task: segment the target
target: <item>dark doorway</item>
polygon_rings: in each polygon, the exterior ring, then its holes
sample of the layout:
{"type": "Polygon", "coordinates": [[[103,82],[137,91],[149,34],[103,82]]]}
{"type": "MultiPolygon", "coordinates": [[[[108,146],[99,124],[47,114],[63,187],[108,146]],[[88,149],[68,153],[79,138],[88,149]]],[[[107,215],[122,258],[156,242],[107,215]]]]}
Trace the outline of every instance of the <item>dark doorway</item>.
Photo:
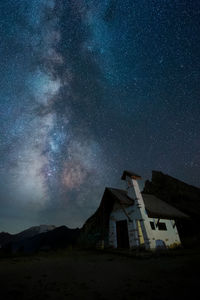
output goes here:
{"type": "Polygon", "coordinates": [[[123,221],[118,221],[116,222],[117,238],[117,247],[120,248],[129,248],[129,244],[128,229],[127,220],[121,220],[123,221]]]}

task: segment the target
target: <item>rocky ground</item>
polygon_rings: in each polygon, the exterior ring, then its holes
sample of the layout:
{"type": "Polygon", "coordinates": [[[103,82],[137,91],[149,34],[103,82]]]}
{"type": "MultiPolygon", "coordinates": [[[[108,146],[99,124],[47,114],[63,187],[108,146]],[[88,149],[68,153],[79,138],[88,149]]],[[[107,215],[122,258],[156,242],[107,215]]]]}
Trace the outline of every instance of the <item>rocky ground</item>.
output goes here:
{"type": "Polygon", "coordinates": [[[95,299],[99,300],[112,299],[119,299],[123,300],[130,299],[187,299],[189,298],[198,299],[197,296],[192,297],[199,288],[200,280],[200,253],[199,249],[193,250],[186,250],[182,249],[171,252],[152,255],[144,253],[116,252],[70,250],[60,251],[49,253],[42,253],[33,256],[5,258],[0,258],[0,299],[10,300],[47,299],[95,299]]]}

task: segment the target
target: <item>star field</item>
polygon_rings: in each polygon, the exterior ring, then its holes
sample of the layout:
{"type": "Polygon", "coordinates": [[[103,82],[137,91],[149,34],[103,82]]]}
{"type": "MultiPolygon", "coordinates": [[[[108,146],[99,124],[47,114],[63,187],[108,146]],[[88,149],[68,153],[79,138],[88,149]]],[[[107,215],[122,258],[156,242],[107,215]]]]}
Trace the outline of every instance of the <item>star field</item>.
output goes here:
{"type": "Polygon", "coordinates": [[[123,169],[129,169],[141,174],[144,180],[150,178],[152,169],[160,170],[191,184],[199,186],[200,148],[199,136],[200,128],[200,90],[199,86],[200,70],[200,1],[112,0],[66,0],[7,0],[0,3],[0,168],[0,230],[15,232],[36,224],[44,224],[67,225],[73,227],[80,226],[96,209],[106,186],[121,187],[120,177],[123,169]]]}

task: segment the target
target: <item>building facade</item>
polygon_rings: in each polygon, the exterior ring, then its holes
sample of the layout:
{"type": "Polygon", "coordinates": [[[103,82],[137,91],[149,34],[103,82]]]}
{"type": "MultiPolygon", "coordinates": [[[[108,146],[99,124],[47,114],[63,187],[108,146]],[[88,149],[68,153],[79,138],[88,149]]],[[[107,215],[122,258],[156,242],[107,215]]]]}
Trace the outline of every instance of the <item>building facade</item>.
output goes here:
{"type": "Polygon", "coordinates": [[[108,247],[117,248],[143,248],[147,250],[151,250],[163,248],[172,248],[180,245],[181,243],[178,231],[176,225],[176,220],[182,218],[187,218],[189,217],[179,210],[165,202],[159,199],[153,195],[141,193],[138,183],[141,177],[129,171],[124,171],[122,177],[126,186],[125,190],[110,188],[106,188],[99,207],[94,215],[87,220],[84,226],[85,233],[89,240],[94,243],[99,243],[108,247]]]}

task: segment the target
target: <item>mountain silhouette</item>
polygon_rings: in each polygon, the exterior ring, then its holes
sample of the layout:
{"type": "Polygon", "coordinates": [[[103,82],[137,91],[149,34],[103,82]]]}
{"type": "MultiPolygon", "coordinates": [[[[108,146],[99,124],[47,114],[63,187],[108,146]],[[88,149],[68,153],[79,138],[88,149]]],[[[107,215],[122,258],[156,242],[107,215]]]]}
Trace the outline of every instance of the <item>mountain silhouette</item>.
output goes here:
{"type": "Polygon", "coordinates": [[[47,227],[43,225],[43,227],[39,226],[30,228],[16,235],[11,235],[7,233],[0,233],[0,240],[1,246],[5,251],[13,253],[19,252],[28,253],[32,253],[41,250],[46,250],[62,248],[72,245],[76,244],[81,230],[77,228],[78,229],[71,229],[65,226],[61,226],[56,228],[53,226],[47,227]]]}

